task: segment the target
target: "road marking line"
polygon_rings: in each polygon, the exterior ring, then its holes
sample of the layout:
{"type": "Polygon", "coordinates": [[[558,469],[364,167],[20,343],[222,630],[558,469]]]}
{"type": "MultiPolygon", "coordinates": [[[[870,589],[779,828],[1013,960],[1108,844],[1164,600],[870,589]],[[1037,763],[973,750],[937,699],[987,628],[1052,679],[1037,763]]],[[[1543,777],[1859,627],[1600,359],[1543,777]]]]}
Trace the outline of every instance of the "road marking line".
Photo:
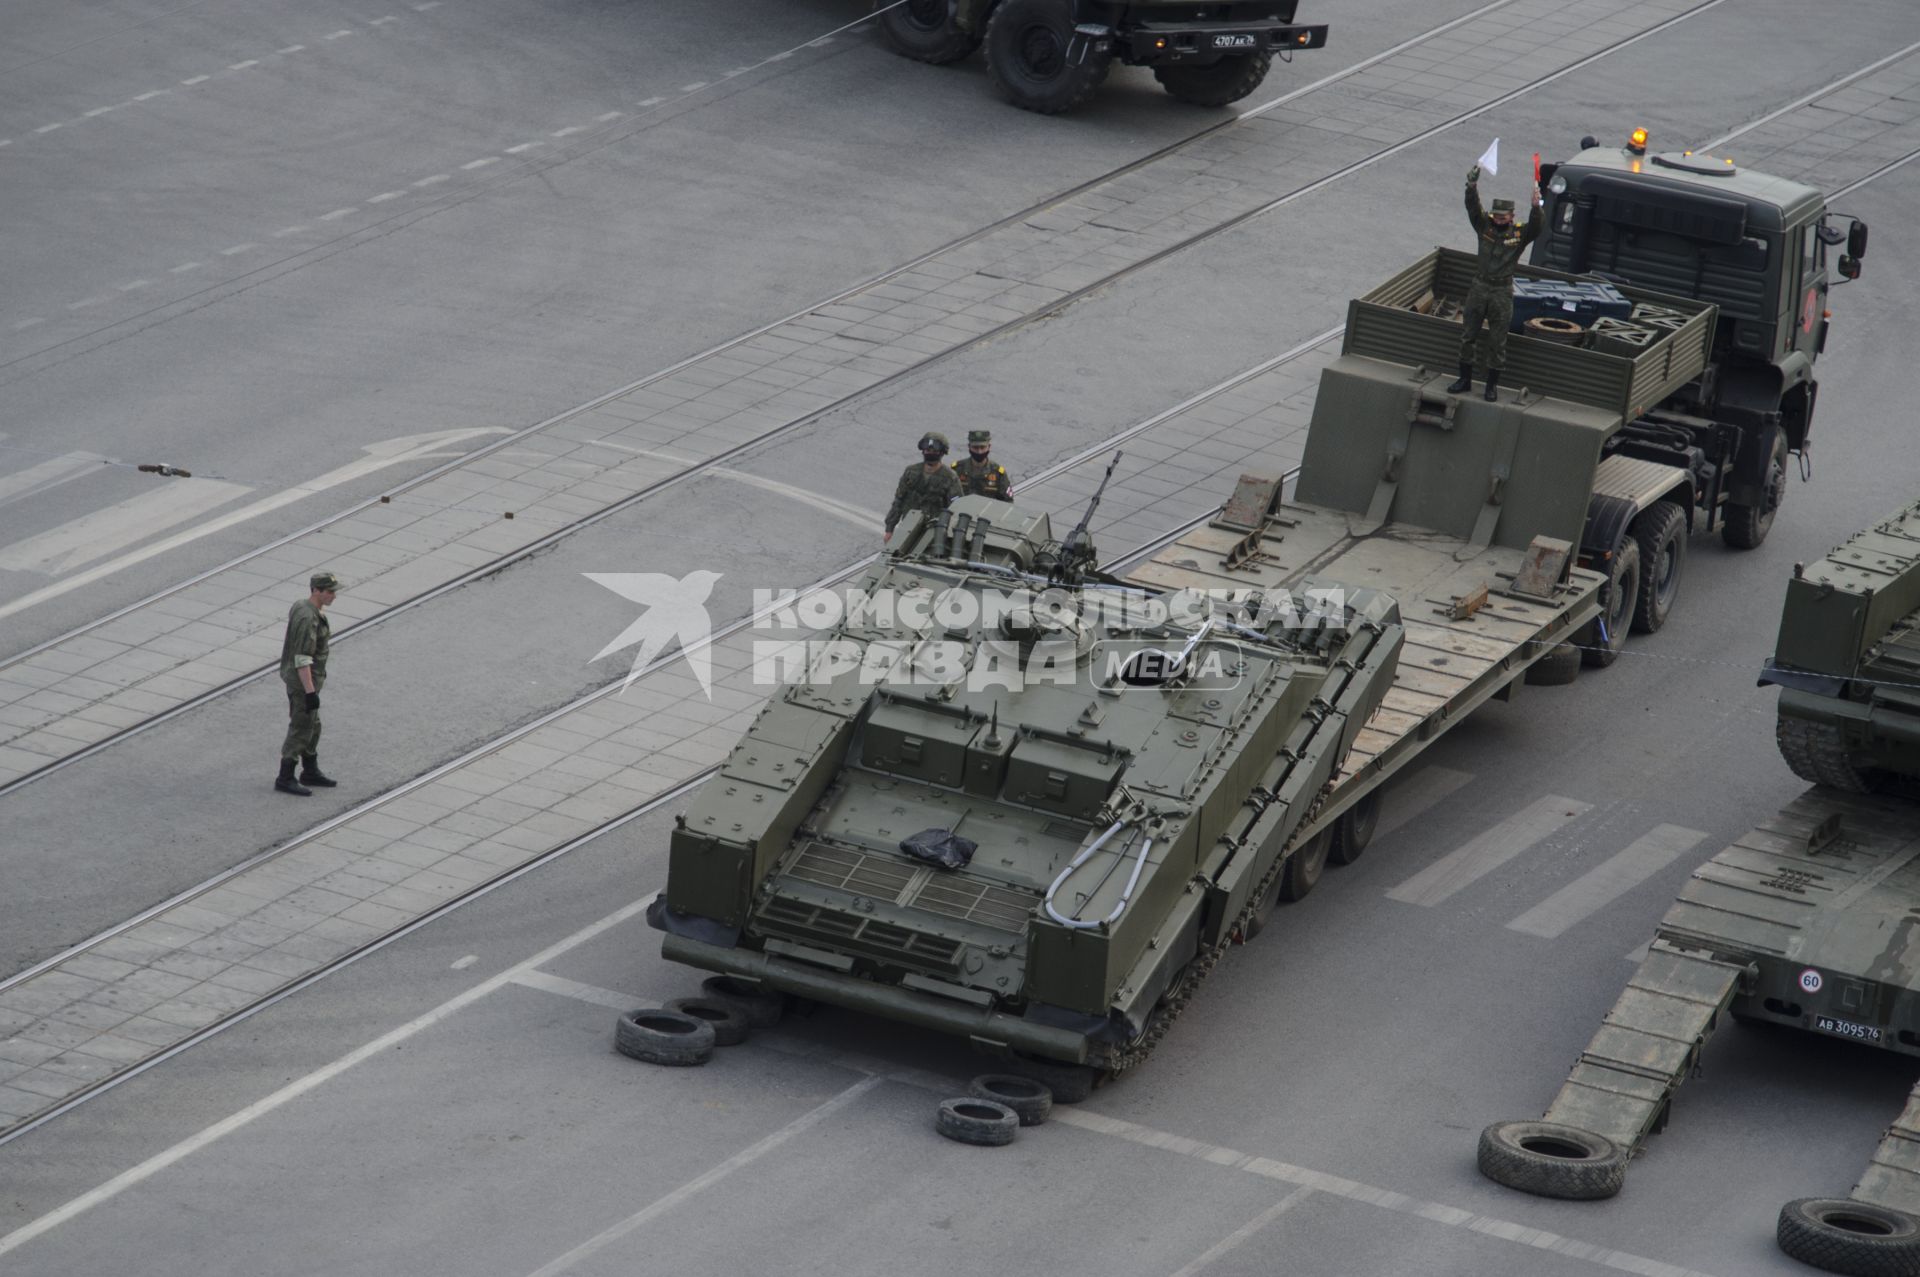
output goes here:
{"type": "Polygon", "coordinates": [[[151,282],[150,280],[142,278],[117,286],[120,292],[128,292],[135,291],[150,286],[151,282]]]}
{"type": "Polygon", "coordinates": [[[35,494],[99,468],[106,459],[98,454],[76,451],[11,474],[0,475],[0,504],[22,497],[35,494]]]}
{"type": "Polygon", "coordinates": [[[106,107],[97,108],[84,112],[82,118],[93,118],[117,109],[117,106],[104,106],[106,107]]]}
{"type": "Polygon", "coordinates": [[[400,197],[404,193],[397,191],[388,191],[369,198],[366,202],[368,204],[375,204],[389,201],[400,197]]]}
{"type": "Polygon", "coordinates": [[[516,974],[512,983],[623,1012],[645,1005],[645,999],[636,1000],[634,996],[575,981],[540,971],[530,970],[516,974]]]}
{"type": "MultiPolygon", "coordinates": [[[[725,467],[707,469],[706,474],[739,482],[787,497],[844,520],[869,531],[875,523],[883,522],[884,516],[880,511],[864,509],[800,487],[725,467]]],[[[585,446],[602,447],[680,466],[690,464],[698,459],[664,450],[638,448],[602,439],[585,446]]]]}
{"type": "Polygon", "coordinates": [[[208,81],[211,77],[208,75],[202,75],[179,82],[184,86],[193,86],[208,81]]]}
{"type": "Polygon", "coordinates": [[[369,26],[379,26],[385,24],[396,22],[399,20],[397,16],[389,15],[369,21],[369,26]]]}
{"type": "Polygon", "coordinates": [[[666,99],[661,96],[653,96],[636,103],[641,108],[651,107],[657,105],[666,99]]]}
{"type": "Polygon", "coordinates": [[[0,548],[0,569],[60,575],[111,554],[127,546],[241,497],[252,489],[243,485],[208,479],[166,480],[162,486],[0,548]]]}
{"type": "Polygon", "coordinates": [[[169,268],[169,273],[179,274],[200,268],[205,264],[197,261],[191,261],[169,268]]]}
{"type": "Polygon", "coordinates": [[[474,965],[477,961],[477,955],[473,954],[468,954],[450,964],[450,969],[457,970],[461,970],[474,965]]]}
{"type": "Polygon", "coordinates": [[[234,64],[231,64],[228,68],[229,71],[236,71],[253,67],[259,65],[258,60],[249,60],[234,64]]]}
{"type": "Polygon", "coordinates": [[[619,111],[611,111],[596,117],[598,122],[608,122],[622,117],[624,113],[619,111]]]}
{"type": "Polygon", "coordinates": [[[170,92],[169,90],[154,90],[136,96],[130,101],[137,102],[143,102],[170,92]]]}
{"type": "Polygon", "coordinates": [[[338,209],[319,216],[319,221],[333,221],[353,214],[358,211],[357,206],[338,209]]]}
{"type": "Polygon", "coordinates": [[[1551,940],[1636,887],[1708,838],[1705,832],[1664,823],[1508,923],[1507,928],[1551,940]]]}
{"type": "Polygon", "coordinates": [[[727,71],[723,73],[723,78],[732,78],[744,74],[752,68],[748,67],[739,67],[727,71]]]}
{"type": "Polygon", "coordinates": [[[305,45],[298,44],[275,51],[278,55],[285,55],[295,53],[306,49],[305,45]]]}
{"type": "Polygon", "coordinates": [[[20,331],[43,324],[47,321],[42,317],[31,317],[15,322],[12,326],[13,331],[20,331]]]}
{"type": "Polygon", "coordinates": [[[518,154],[542,144],[536,141],[516,145],[505,149],[504,153],[509,154],[518,154]]]}
{"type": "Polygon", "coordinates": [[[248,242],[219,250],[221,256],[232,256],[259,247],[256,242],[248,242]]]}
{"type": "Polygon", "coordinates": [[[1205,1251],[1195,1259],[1175,1272],[1172,1277],[1192,1277],[1213,1262],[1251,1238],[1313,1191],[1309,1186],[1301,1185],[1250,1221],[1205,1251]]]}
{"type": "Polygon", "coordinates": [[[61,122],[57,122],[39,127],[33,131],[37,134],[44,134],[58,129],[63,126],[61,122]]]}
{"type": "Polygon", "coordinates": [[[70,310],[77,311],[97,304],[104,299],[97,297],[88,297],[72,303],[68,303],[66,308],[70,310]]]}
{"type": "Polygon", "coordinates": [[[472,170],[484,167],[500,161],[498,156],[488,156],[459,166],[464,170],[472,170]]]}
{"type": "Polygon", "coordinates": [[[658,1218],[683,1202],[774,1151],[841,1110],[889,1079],[884,1074],[867,1076],[824,1103],[719,1164],[537,1270],[531,1277],[553,1277],[658,1218]]]}
{"type": "Polygon", "coordinates": [[[567,136],[582,131],[581,126],[570,126],[559,130],[554,131],[549,135],[557,138],[567,136]]]}
{"type": "Polygon", "coordinates": [[[1428,765],[1383,795],[1381,816],[1378,820],[1374,837],[1379,838],[1416,820],[1473,779],[1473,774],[1437,765],[1428,765]]]}
{"type": "Polygon", "coordinates": [[[0,1255],[4,1255],[148,1179],[199,1150],[287,1104],[360,1063],[441,1022],[513,980],[520,973],[534,969],[642,913],[654,898],[655,892],[574,933],[523,962],[484,981],[402,1025],[209,1126],[9,1234],[0,1237],[0,1255]]]}
{"type": "Polygon", "coordinates": [[[13,139],[0,139],[0,147],[5,147],[13,144],[13,139]]]}
{"type": "Polygon", "coordinates": [[[1448,1226],[1462,1228],[1647,1277],[1709,1277],[1703,1273],[1574,1239],[1435,1202],[1419,1200],[1391,1190],[1156,1130],[1092,1111],[1080,1106],[1056,1106],[1051,1116],[1054,1121],[1151,1148],[1177,1153],[1195,1160],[1283,1182],[1448,1226]]]}
{"type": "Polygon", "coordinates": [[[353,32],[350,30],[339,30],[324,37],[325,40],[331,41],[350,36],[353,32]]]}
{"type": "Polygon", "coordinates": [[[681,86],[680,93],[689,93],[694,92],[706,86],[708,82],[702,81],[681,86]]]}
{"type": "Polygon", "coordinates": [[[443,173],[430,176],[412,183],[415,188],[422,188],[449,180],[450,175],[443,173]]]}
{"type": "Polygon", "coordinates": [[[762,60],[765,62],[772,62],[786,59],[792,57],[792,50],[778,52],[762,60]]]}
{"type": "Polygon", "coordinates": [[[1591,809],[1592,804],[1548,794],[1453,851],[1432,865],[1387,892],[1388,897],[1400,902],[1428,906],[1439,904],[1493,870],[1499,868],[1591,809]]]}
{"type": "Polygon", "coordinates": [[[279,238],[301,233],[310,228],[305,224],[292,226],[283,228],[272,233],[272,237],[279,238]]]}
{"type": "Polygon", "coordinates": [[[427,2],[415,4],[411,6],[415,11],[424,12],[441,6],[442,0],[427,0],[427,2]]]}

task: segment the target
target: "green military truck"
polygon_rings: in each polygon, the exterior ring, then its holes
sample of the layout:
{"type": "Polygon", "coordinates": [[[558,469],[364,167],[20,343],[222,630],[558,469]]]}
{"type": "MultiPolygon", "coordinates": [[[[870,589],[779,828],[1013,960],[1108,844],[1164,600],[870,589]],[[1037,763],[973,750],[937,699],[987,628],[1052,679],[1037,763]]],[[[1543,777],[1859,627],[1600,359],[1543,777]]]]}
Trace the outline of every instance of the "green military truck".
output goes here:
{"type": "MultiPolygon", "coordinates": [[[[667,958],[779,992],[950,1032],[1041,1077],[1065,1099],[1144,1060],[1230,944],[1261,932],[1277,901],[1304,898],[1329,863],[1348,864],[1367,849],[1386,780],[1483,703],[1611,661],[1644,600],[1635,566],[1648,514],[1671,524],[1691,495],[1687,471],[1607,454],[1622,425],[1700,373],[1715,318],[1713,306],[1677,301],[1687,318],[1638,350],[1583,349],[1519,336],[1509,351],[1513,385],[1494,401],[1445,393],[1460,329],[1434,301],[1464,294],[1472,257],[1440,249],[1351,306],[1343,353],[1324,373],[1296,485],[1246,475],[1220,512],[1117,580],[1090,568],[1083,527],[1056,544],[1047,517],[1020,504],[964,497],[935,522],[906,523],[868,586],[974,596],[1024,582],[1065,584],[1069,606],[1045,625],[1028,613],[946,627],[971,672],[995,645],[1049,641],[1120,654],[1122,665],[1092,663],[1093,685],[938,691],[865,686],[847,667],[818,668],[779,691],[672,835],[667,888],[650,913],[667,958]],[[1169,629],[1129,629],[1099,615],[1113,599],[1208,599],[1210,608],[1169,629]],[[978,844],[965,864],[929,865],[919,851],[951,834],[978,844]],[[1195,681],[1193,662],[1231,650],[1239,672],[1218,685],[1195,681]],[[1271,622],[1300,599],[1321,600],[1308,627],[1271,622]],[[1606,540],[1587,553],[1598,507],[1606,540]]],[[[860,652],[928,640],[927,634],[850,618],[830,635],[860,652]]]]}
{"type": "MultiPolygon", "coordinates": [[[[1616,442],[1617,453],[1689,470],[1708,532],[1717,525],[1729,546],[1752,549],[1765,539],[1784,495],[1790,455],[1799,454],[1809,474],[1810,438],[1818,388],[1813,367],[1828,338],[1827,296],[1836,278],[1857,279],[1868,234],[1864,222],[1830,211],[1823,193],[1812,187],[1740,168],[1729,159],[1686,151],[1650,154],[1645,130],[1635,130],[1623,147],[1601,147],[1589,136],[1571,160],[1542,166],[1545,227],[1530,256],[1533,264],[1710,303],[1718,310],[1709,356],[1699,376],[1629,423],[1616,442]],[[1846,252],[1830,265],[1829,251],[1843,244],[1846,252]],[[1843,217],[1850,223],[1844,233],[1833,223],[1843,217]]],[[[1616,340],[1623,334],[1596,326],[1595,339],[1616,340]]]]}
{"type": "Polygon", "coordinates": [[[1015,106],[1049,115],[1070,110],[1091,99],[1115,62],[1151,68],[1166,92],[1180,101],[1217,108],[1249,96],[1264,81],[1274,58],[1289,59],[1294,51],[1324,47],[1328,27],[1293,23],[1298,0],[1232,0],[1202,5],[1159,0],[876,0],[882,37],[899,54],[934,65],[956,62],[984,46],[989,73],[1000,95],[1015,106]]]}
{"type": "MultiPolygon", "coordinates": [[[[1539,1122],[1499,1122],[1481,1134],[1480,1168],[1493,1179],[1524,1191],[1553,1197],[1600,1198],[1619,1191],[1629,1159],[1667,1125],[1674,1093],[1691,1072],[1724,1013],[1739,1021],[1775,1024],[1920,1057],[1920,962],[1911,939],[1920,901],[1920,704],[1920,502],[1855,536],[1816,564],[1796,568],[1787,590],[1779,636],[1760,682],[1780,686],[1776,740],[1792,771],[1815,785],[1697,869],[1661,922],[1646,957],[1539,1122]]],[[[1781,1209],[1777,1239],[1788,1253],[1821,1267],[1862,1277],[1920,1272],[1920,1087],[1915,1090],[1848,1198],[1795,1200],[1781,1209]]]]}

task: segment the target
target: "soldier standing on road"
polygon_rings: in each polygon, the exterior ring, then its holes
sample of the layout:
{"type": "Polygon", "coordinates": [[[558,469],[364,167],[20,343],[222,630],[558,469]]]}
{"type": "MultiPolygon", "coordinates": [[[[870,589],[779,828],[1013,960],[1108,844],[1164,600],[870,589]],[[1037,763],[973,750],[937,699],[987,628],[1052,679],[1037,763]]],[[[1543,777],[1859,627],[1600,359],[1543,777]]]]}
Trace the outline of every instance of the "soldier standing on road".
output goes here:
{"type": "Polygon", "coordinates": [[[1497,386],[1505,358],[1508,329],[1512,316],[1512,281],[1519,256],[1540,234],[1543,224],[1540,192],[1534,187],[1530,216],[1523,229],[1514,226],[1514,205],[1510,199],[1495,198],[1490,212],[1483,211],[1477,188],[1481,168],[1476,163],[1468,174],[1465,195],[1466,212],[1477,237],[1476,273],[1465,302],[1459,378],[1446,389],[1452,393],[1470,392],[1477,344],[1487,371],[1484,399],[1497,401],[1497,386]],[[1483,340],[1480,332],[1483,321],[1487,329],[1483,340]]]}
{"type": "Polygon", "coordinates": [[[890,541],[896,526],[906,513],[917,511],[929,519],[943,511],[951,500],[961,494],[960,479],[942,462],[950,448],[944,434],[931,432],[921,437],[917,445],[922,455],[923,463],[907,466],[897,485],[893,502],[885,518],[885,541],[890,541]]]}
{"type": "Polygon", "coordinates": [[[968,435],[969,456],[953,463],[953,470],[961,482],[962,495],[983,495],[1006,501],[1012,501],[1012,485],[1005,468],[990,460],[991,432],[986,430],[971,430],[968,435]]]}
{"type": "Polygon", "coordinates": [[[317,759],[317,745],[321,734],[320,691],[325,684],[331,625],[323,613],[334,600],[341,583],[333,572],[323,571],[311,576],[309,597],[291,605],[284,639],[280,673],[288,693],[290,725],[282,747],[276,791],[308,797],[313,791],[306,786],[334,787],[337,782],[321,773],[317,759]],[[296,759],[303,765],[297,780],[295,774],[296,759]]]}

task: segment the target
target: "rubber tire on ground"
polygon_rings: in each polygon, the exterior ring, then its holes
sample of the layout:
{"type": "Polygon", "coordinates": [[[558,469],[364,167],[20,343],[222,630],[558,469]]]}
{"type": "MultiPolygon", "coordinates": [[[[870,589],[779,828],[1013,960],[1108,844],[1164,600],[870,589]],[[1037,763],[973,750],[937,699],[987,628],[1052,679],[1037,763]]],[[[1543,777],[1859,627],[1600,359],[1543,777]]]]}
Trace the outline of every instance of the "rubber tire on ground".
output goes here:
{"type": "Polygon", "coordinates": [[[1153,68],[1154,76],[1170,96],[1179,101],[1201,107],[1218,108],[1240,100],[1256,91],[1270,71],[1271,55],[1265,51],[1248,55],[1223,58],[1213,64],[1201,66],[1168,65],[1153,68]]]}
{"type": "Polygon", "coordinates": [[[1764,483],[1771,496],[1771,509],[1764,495],[1760,506],[1748,506],[1729,503],[1725,508],[1721,535],[1728,546],[1739,549],[1755,549],[1766,539],[1784,496],[1786,485],[1786,469],[1789,452],[1785,432],[1775,425],[1768,441],[1768,459],[1764,483]]]}
{"type": "Polygon", "coordinates": [[[1335,821],[1328,853],[1328,861],[1334,865],[1345,866],[1355,863],[1370,844],[1376,830],[1382,803],[1382,793],[1378,787],[1359,800],[1335,821]]]}
{"type": "Polygon", "coordinates": [[[751,1023],[737,1004],[713,997],[687,997],[670,1000],[664,1004],[664,1008],[706,1022],[713,1028],[716,1048],[741,1044],[751,1033],[751,1023]]]}
{"type": "Polygon", "coordinates": [[[1780,1208],[1775,1238],[1782,1252],[1806,1264],[1849,1277],[1909,1277],[1920,1272],[1920,1219],[1901,1211],[1854,1200],[1809,1198],[1792,1201],[1780,1208]]]}
{"type": "Polygon", "coordinates": [[[1104,80],[1110,67],[1111,53],[1085,48],[1084,57],[1075,63],[1076,43],[1075,25],[1071,0],[1001,0],[989,20],[984,40],[989,74],[1002,98],[1017,107],[1043,114],[1060,114],[1086,103],[1104,80]]]}
{"type": "Polygon", "coordinates": [[[1602,607],[1606,622],[1606,639],[1602,640],[1598,619],[1583,628],[1579,643],[1583,665],[1594,668],[1606,668],[1614,663],[1625,643],[1638,596],[1640,571],[1639,546],[1629,537],[1616,552],[1609,566],[1609,582],[1603,593],[1602,607]]]}
{"type": "Polygon", "coordinates": [[[1015,1111],[1004,1104],[970,1096],[941,1101],[936,1113],[935,1128],[944,1137],[966,1144],[981,1146],[1000,1146],[1013,1142],[1021,1122],[1015,1111]]]}
{"type": "Polygon", "coordinates": [[[1546,654],[1528,666],[1524,680],[1527,685],[1548,686],[1559,686],[1572,683],[1577,679],[1582,663],[1582,650],[1573,644],[1564,642],[1551,645],[1546,654]]]}
{"type": "Polygon", "coordinates": [[[714,975],[702,981],[702,990],[706,997],[733,1005],[742,1012],[751,1027],[757,1029],[770,1028],[779,1023],[786,1009],[787,1001],[785,995],[765,988],[738,976],[714,975]]]}
{"type": "MultiPolygon", "coordinates": [[[[879,26],[883,40],[893,52],[905,57],[933,65],[943,65],[964,59],[980,47],[982,34],[962,31],[954,24],[952,0],[906,0],[885,9],[880,15],[879,26]]],[[[889,1],[876,0],[876,7],[889,1]]]]}
{"type": "Polygon", "coordinates": [[[1568,1200],[1597,1200],[1612,1197],[1621,1190],[1628,1161],[1628,1152],[1606,1137],[1570,1126],[1542,1121],[1510,1121],[1492,1124],[1480,1136],[1477,1161],[1482,1174],[1502,1185],[1535,1195],[1568,1200]]]}
{"type": "Polygon", "coordinates": [[[1083,1102],[1092,1094],[1096,1073],[1090,1066],[1043,1059],[1015,1051],[1006,1063],[1005,1072],[1039,1082],[1046,1086],[1056,1103],[1069,1104],[1083,1102]]]}
{"type": "Polygon", "coordinates": [[[1052,1112],[1053,1095],[1044,1084],[1034,1079],[1010,1074],[987,1074],[974,1077],[969,1084],[969,1094],[975,1098],[993,1101],[1013,1110],[1022,1126],[1036,1126],[1042,1124],[1052,1112]]]}
{"type": "Polygon", "coordinates": [[[1672,501],[1660,501],[1640,513],[1629,526],[1629,534],[1639,548],[1640,578],[1631,627],[1634,632],[1654,634],[1667,622],[1678,595],[1683,576],[1688,546],[1688,536],[1684,512],[1672,501]]]}
{"type": "Polygon", "coordinates": [[[716,1044],[713,1026],[700,1019],[663,1009],[643,1008],[622,1014],[617,1021],[615,1043],[617,1051],[628,1057],[664,1066],[685,1067],[705,1064],[711,1057],[716,1044]]]}
{"type": "Polygon", "coordinates": [[[1280,901],[1291,903],[1304,899],[1313,889],[1324,871],[1332,839],[1332,830],[1327,828],[1296,849],[1286,862],[1280,878],[1278,894],[1280,901]]]}

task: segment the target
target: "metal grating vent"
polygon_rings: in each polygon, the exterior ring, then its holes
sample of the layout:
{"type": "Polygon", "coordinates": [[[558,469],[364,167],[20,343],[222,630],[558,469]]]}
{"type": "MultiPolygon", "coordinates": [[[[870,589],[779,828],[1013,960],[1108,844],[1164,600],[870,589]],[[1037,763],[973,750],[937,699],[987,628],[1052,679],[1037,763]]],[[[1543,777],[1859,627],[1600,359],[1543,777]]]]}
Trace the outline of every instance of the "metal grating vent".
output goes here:
{"type": "Polygon", "coordinates": [[[917,867],[892,858],[815,842],[809,844],[786,871],[787,875],[798,879],[888,901],[898,901],[917,871],[917,867]]]}
{"type": "Polygon", "coordinates": [[[919,909],[1017,934],[1024,934],[1030,914],[1038,901],[1037,894],[1008,889],[974,879],[941,874],[927,880],[908,903],[919,909]]]}
{"type": "Polygon", "coordinates": [[[806,943],[824,944],[835,951],[905,964],[950,975],[956,974],[963,945],[959,940],[918,932],[873,919],[776,896],[763,907],[757,918],[766,931],[806,943]]]}

